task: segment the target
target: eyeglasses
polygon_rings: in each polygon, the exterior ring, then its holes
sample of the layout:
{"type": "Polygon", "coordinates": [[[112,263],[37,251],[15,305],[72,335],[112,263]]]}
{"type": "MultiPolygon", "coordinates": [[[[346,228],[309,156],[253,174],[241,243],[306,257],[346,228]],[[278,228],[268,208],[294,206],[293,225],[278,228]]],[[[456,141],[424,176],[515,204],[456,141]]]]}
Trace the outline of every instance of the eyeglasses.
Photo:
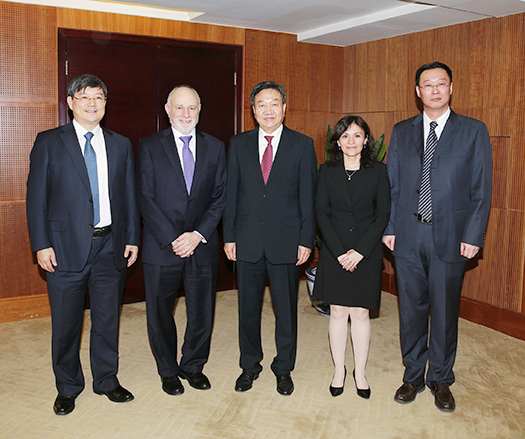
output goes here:
{"type": "Polygon", "coordinates": [[[96,104],[99,104],[107,100],[105,97],[101,96],[93,96],[95,97],[85,96],[86,95],[79,97],[73,96],[73,98],[79,101],[84,104],[87,104],[89,101],[94,100],[96,104]]]}
{"type": "Polygon", "coordinates": [[[435,84],[427,83],[417,87],[426,92],[430,92],[436,87],[441,91],[443,91],[448,89],[450,85],[451,84],[446,82],[442,81],[435,84]]]}

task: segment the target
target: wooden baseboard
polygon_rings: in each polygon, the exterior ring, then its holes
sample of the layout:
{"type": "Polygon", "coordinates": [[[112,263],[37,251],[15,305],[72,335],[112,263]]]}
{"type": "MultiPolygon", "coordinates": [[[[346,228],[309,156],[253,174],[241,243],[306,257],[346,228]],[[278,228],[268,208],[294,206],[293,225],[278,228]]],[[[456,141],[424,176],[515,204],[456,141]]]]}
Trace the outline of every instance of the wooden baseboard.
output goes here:
{"type": "MultiPolygon", "coordinates": [[[[460,317],[522,340],[525,340],[525,314],[511,311],[493,306],[488,304],[462,297],[460,308],[460,317]]],[[[395,275],[383,272],[382,277],[382,289],[393,294],[397,295],[397,289],[395,275]]]]}
{"type": "Polygon", "coordinates": [[[27,296],[0,299],[0,323],[12,322],[42,317],[47,317],[51,315],[49,301],[47,293],[40,294],[27,296]]]}

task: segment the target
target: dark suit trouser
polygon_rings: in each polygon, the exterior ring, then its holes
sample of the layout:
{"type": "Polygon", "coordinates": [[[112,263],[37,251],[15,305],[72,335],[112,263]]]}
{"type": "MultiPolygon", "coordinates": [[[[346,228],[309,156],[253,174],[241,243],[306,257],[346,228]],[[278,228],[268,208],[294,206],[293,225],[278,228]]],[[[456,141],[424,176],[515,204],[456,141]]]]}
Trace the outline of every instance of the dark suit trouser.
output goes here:
{"type": "Polygon", "coordinates": [[[52,357],[57,389],[60,395],[77,397],[84,388],[85,383],[79,356],[79,352],[83,320],[86,289],[89,288],[91,314],[90,357],[94,391],[108,391],[120,385],[116,376],[118,369],[118,347],[120,306],[125,282],[126,269],[118,271],[115,264],[112,237],[112,232],[104,237],[93,239],[90,254],[85,268],[80,272],[61,272],[47,273],[47,281],[52,319],[52,357]]]}
{"type": "Polygon", "coordinates": [[[254,373],[259,373],[262,369],[260,362],[263,357],[263,353],[261,341],[261,314],[266,278],[267,274],[270,281],[270,289],[276,319],[275,330],[275,339],[277,354],[271,365],[271,369],[276,375],[290,372],[294,368],[297,348],[297,306],[299,275],[299,268],[294,264],[271,264],[264,255],[258,262],[254,263],[239,261],[237,263],[239,290],[238,294],[239,310],[239,323],[240,367],[244,370],[254,373]]]}
{"type": "Polygon", "coordinates": [[[159,375],[163,377],[177,376],[179,368],[187,372],[201,372],[209,357],[211,337],[214,319],[218,265],[198,266],[195,262],[195,258],[190,257],[185,259],[182,263],[174,266],[162,266],[143,263],[146,295],[148,334],[153,353],[156,360],[159,375]],[[177,361],[177,331],[173,313],[181,281],[184,281],[187,321],[180,366],[177,361]]]}
{"type": "Polygon", "coordinates": [[[458,332],[458,320],[461,291],[464,274],[465,262],[447,263],[440,260],[434,248],[431,225],[418,222],[414,218],[414,243],[412,252],[406,257],[395,256],[395,263],[399,297],[401,347],[405,366],[403,381],[419,385],[426,381],[427,386],[431,386],[435,383],[453,383],[455,379],[452,370],[456,355],[458,332]],[[425,380],[424,377],[427,360],[429,365],[425,380]],[[429,315],[430,317],[430,335],[429,332],[429,315]]]}

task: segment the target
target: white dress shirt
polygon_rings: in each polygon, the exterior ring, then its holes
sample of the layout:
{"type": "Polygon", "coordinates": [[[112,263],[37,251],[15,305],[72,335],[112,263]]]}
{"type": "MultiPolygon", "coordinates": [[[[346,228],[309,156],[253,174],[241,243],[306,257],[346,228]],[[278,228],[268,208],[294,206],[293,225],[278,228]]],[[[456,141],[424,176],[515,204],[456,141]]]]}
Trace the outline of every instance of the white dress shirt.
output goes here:
{"type": "MultiPolygon", "coordinates": [[[[438,140],[439,140],[448,119],[451,113],[450,107],[448,107],[447,111],[441,116],[434,121],[438,124],[435,130],[436,135],[438,140]]],[[[429,118],[425,112],[423,112],[424,136],[424,147],[426,147],[427,140],[430,129],[430,122],[433,120],[429,118]]]]}
{"type": "Polygon", "coordinates": [[[259,149],[259,161],[262,162],[262,158],[267,146],[268,146],[268,142],[265,136],[271,136],[273,137],[271,141],[273,155],[272,159],[272,163],[275,158],[280,140],[283,130],[283,126],[282,124],[271,134],[266,133],[263,129],[259,127],[258,141],[259,149]]]}
{"type": "MultiPolygon", "coordinates": [[[[96,155],[97,163],[97,173],[99,192],[100,222],[93,227],[103,227],[111,225],[112,221],[111,214],[109,193],[108,174],[108,165],[105,141],[103,132],[99,124],[97,127],[91,131],[93,135],[91,142],[96,155]]],[[[85,135],[88,131],[75,120],[72,121],[78,138],[82,154],[84,154],[84,150],[86,141],[85,135]]]]}

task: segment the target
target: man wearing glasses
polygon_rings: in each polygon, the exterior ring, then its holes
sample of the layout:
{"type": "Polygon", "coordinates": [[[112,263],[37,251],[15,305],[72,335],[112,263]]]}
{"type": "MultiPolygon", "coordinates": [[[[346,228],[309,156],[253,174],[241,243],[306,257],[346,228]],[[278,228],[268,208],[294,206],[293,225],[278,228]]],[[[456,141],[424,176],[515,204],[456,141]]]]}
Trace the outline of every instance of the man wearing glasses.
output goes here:
{"type": "Polygon", "coordinates": [[[86,291],[89,287],[91,314],[90,356],[94,393],[106,395],[111,401],[121,403],[133,400],[133,395],[121,386],[116,376],[118,369],[118,346],[119,310],[126,277],[126,269],[137,260],[139,240],[139,218],[135,197],[133,149],[128,139],[99,126],[105,113],[107,88],[100,79],[92,75],[81,75],[72,80],[67,89],[67,103],[73,115],[73,122],[38,134],[31,153],[31,162],[27,185],[27,216],[32,249],[36,254],[37,262],[46,273],[52,320],[52,358],[58,394],[53,407],[56,415],[67,415],[74,410],[76,397],[81,393],[85,384],[79,354],[86,291]]]}
{"type": "Polygon", "coordinates": [[[443,63],[435,62],[421,66],[416,73],[416,93],[422,103],[424,113],[394,125],[387,159],[388,173],[391,184],[392,204],[390,221],[384,233],[383,242],[394,253],[399,297],[401,346],[405,368],[403,383],[394,396],[395,402],[410,403],[427,386],[431,389],[438,409],[447,412],[455,411],[455,401],[449,387],[455,380],[452,370],[456,355],[458,318],[461,292],[466,261],[475,257],[483,246],[490,207],[492,183],[492,151],[487,127],[480,121],[456,114],[449,107],[453,88],[451,69],[443,63]]]}

